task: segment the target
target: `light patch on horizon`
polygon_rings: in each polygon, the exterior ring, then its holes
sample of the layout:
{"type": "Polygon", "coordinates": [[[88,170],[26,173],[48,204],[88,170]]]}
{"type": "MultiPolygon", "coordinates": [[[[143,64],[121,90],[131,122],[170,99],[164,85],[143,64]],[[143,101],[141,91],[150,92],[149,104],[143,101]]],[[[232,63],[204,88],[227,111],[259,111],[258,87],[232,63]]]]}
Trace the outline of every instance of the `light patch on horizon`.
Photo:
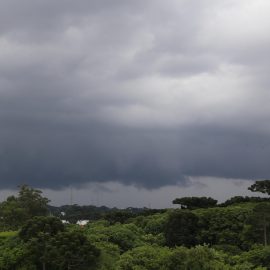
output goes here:
{"type": "Polygon", "coordinates": [[[173,200],[178,197],[195,196],[200,197],[205,196],[217,199],[220,203],[234,196],[254,196],[267,197],[266,195],[259,193],[253,193],[247,189],[255,181],[243,179],[229,179],[202,177],[189,178],[189,184],[185,186],[167,186],[157,189],[149,190],[142,188],[138,188],[134,186],[126,186],[119,183],[113,182],[101,184],[93,183],[87,185],[80,189],[66,189],[58,191],[44,189],[44,194],[51,198],[51,205],[59,205],[70,204],[70,196],[72,191],[72,203],[82,205],[91,205],[113,207],[121,208],[134,207],[161,208],[172,208],[177,206],[172,204],[173,200]]]}

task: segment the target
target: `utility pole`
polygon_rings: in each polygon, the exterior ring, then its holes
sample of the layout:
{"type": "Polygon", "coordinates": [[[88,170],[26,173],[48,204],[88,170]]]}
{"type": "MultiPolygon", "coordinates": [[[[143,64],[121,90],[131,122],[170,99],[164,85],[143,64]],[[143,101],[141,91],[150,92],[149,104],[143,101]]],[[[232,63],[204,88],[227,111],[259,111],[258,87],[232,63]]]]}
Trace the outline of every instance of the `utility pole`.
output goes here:
{"type": "Polygon", "coordinates": [[[73,190],[71,185],[70,188],[70,205],[73,205],[73,190]]]}

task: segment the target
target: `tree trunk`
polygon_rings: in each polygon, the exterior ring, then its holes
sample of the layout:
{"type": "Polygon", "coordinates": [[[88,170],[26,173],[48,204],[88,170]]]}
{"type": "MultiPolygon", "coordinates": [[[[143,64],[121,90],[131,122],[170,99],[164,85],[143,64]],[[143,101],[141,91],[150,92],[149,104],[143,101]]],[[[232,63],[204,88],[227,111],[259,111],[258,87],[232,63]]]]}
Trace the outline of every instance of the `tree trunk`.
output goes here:
{"type": "Polygon", "coordinates": [[[42,264],[42,269],[45,270],[46,270],[46,265],[44,261],[42,264]]]}
{"type": "Polygon", "coordinates": [[[265,215],[264,217],[264,245],[267,246],[267,228],[265,215]]]}

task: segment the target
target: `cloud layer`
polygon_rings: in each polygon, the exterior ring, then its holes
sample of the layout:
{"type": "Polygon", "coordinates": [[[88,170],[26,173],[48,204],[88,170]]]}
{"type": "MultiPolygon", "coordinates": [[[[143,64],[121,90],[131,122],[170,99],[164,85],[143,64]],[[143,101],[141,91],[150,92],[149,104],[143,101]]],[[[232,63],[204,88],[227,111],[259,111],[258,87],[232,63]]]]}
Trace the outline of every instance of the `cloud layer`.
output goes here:
{"type": "Polygon", "coordinates": [[[270,71],[268,56],[270,52],[269,17],[270,3],[265,0],[218,1],[210,0],[199,2],[194,0],[146,1],[96,1],[70,0],[47,1],[27,0],[22,4],[19,0],[0,1],[0,188],[10,188],[22,183],[47,188],[62,188],[69,185],[79,185],[91,182],[103,182],[114,181],[150,188],[155,188],[178,183],[186,185],[190,176],[209,176],[225,178],[258,179],[270,177],[270,168],[268,162],[270,155],[269,99],[270,71]]]}

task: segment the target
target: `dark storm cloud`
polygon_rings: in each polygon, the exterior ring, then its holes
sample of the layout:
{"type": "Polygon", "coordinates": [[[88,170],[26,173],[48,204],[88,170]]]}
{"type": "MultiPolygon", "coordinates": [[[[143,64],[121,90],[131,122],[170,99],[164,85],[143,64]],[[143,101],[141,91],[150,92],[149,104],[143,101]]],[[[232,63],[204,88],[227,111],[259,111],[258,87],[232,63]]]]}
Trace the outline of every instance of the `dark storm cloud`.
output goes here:
{"type": "Polygon", "coordinates": [[[270,7],[266,0],[254,5],[251,1],[227,2],[210,0],[200,4],[196,1],[78,1],[21,1],[13,0],[8,2],[0,1],[0,186],[7,188],[26,183],[39,187],[56,188],[93,182],[117,181],[142,187],[153,188],[180,183],[186,185],[190,176],[211,176],[227,178],[266,178],[270,172],[267,162],[270,154],[270,146],[268,118],[270,111],[268,107],[269,67],[265,57],[269,52],[270,39],[267,31],[270,24],[267,11],[270,7]],[[246,31],[246,23],[253,26],[246,31]]]}
{"type": "Polygon", "coordinates": [[[18,183],[27,183],[41,187],[50,187],[59,188],[69,184],[78,185],[93,181],[118,181],[128,184],[133,184],[150,188],[154,188],[165,185],[171,185],[186,181],[185,176],[212,176],[234,178],[265,178],[269,173],[268,165],[270,146],[269,137],[256,134],[219,129],[214,129],[187,128],[182,131],[173,131],[165,134],[161,131],[128,131],[92,125],[90,129],[79,127],[62,128],[49,126],[41,127],[34,129],[30,128],[27,132],[15,129],[9,134],[1,134],[2,147],[1,152],[1,179],[5,179],[1,184],[5,187],[14,186],[18,183]]]}

